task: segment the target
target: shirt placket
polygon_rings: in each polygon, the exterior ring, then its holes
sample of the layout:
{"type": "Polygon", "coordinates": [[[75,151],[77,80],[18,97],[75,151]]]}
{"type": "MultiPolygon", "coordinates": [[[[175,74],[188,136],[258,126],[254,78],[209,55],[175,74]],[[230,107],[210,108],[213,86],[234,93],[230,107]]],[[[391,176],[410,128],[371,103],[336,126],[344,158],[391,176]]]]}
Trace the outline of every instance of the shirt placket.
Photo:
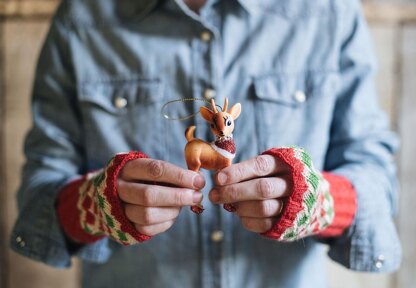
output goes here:
{"type": "MultiPolygon", "coordinates": [[[[201,13],[201,22],[200,29],[196,29],[196,34],[192,43],[193,67],[193,93],[195,98],[203,99],[209,101],[212,99],[216,100],[217,104],[222,105],[219,101],[224,100],[220,95],[220,81],[219,72],[220,68],[218,64],[219,55],[218,50],[219,33],[215,27],[216,17],[211,10],[207,9],[201,13]]],[[[217,205],[213,205],[206,200],[206,212],[200,216],[199,221],[201,234],[202,262],[201,281],[202,287],[221,287],[223,282],[222,279],[222,261],[224,237],[221,216],[221,207],[217,205]]],[[[195,122],[201,135],[205,135],[205,140],[210,141],[214,139],[207,123],[200,117],[196,117],[195,122]]],[[[195,111],[199,110],[202,102],[195,102],[195,111]]],[[[212,186],[208,184],[213,182],[208,180],[205,196],[212,186]]],[[[212,179],[213,172],[205,174],[212,179]]]]}

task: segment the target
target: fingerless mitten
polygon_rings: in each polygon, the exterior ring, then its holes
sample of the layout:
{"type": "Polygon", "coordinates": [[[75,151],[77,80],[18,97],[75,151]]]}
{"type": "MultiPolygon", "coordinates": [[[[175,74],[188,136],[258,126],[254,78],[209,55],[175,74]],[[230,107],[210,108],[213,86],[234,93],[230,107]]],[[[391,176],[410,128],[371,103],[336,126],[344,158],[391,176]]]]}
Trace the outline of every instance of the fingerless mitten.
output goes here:
{"type": "Polygon", "coordinates": [[[130,160],[141,158],[148,158],[145,154],[138,152],[129,152],[131,153],[118,154],[108,162],[107,166],[102,170],[86,174],[85,176],[66,185],[60,193],[57,200],[56,207],[59,219],[64,231],[71,239],[81,243],[92,243],[107,236],[113,240],[124,245],[129,245],[148,240],[150,237],[139,233],[131,222],[125,216],[121,201],[118,196],[116,185],[117,177],[123,166],[130,160]]]}
{"type": "Polygon", "coordinates": [[[294,241],[304,237],[316,234],[323,237],[334,237],[342,234],[346,228],[350,226],[353,220],[356,209],[356,195],[352,186],[349,181],[342,177],[326,173],[322,174],[318,170],[314,168],[311,158],[305,150],[298,148],[274,148],[262,153],[271,155],[278,158],[286,163],[290,167],[293,190],[284,205],[280,218],[271,229],[263,234],[264,236],[282,241],[294,241]]]}

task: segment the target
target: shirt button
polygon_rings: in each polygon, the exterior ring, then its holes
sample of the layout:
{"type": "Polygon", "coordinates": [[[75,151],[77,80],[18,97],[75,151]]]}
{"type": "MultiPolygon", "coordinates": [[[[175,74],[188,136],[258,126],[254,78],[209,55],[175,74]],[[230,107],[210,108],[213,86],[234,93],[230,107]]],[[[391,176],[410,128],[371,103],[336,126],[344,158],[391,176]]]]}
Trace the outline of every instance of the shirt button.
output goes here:
{"type": "Polygon", "coordinates": [[[224,235],[223,231],[219,230],[216,230],[211,233],[211,240],[214,242],[221,242],[223,240],[224,236],[224,235]]]}
{"type": "Polygon", "coordinates": [[[294,97],[297,102],[302,103],[306,101],[306,96],[304,92],[302,91],[296,91],[294,95],[294,97]]]}
{"type": "Polygon", "coordinates": [[[374,266],[375,264],[375,267],[379,269],[383,267],[385,259],[384,255],[379,255],[375,261],[374,266]]]}
{"type": "Polygon", "coordinates": [[[207,42],[211,40],[211,33],[207,31],[205,31],[201,33],[200,37],[202,41],[207,42]]]}
{"type": "Polygon", "coordinates": [[[206,89],[203,94],[205,99],[208,100],[209,100],[213,99],[216,95],[216,91],[212,89],[206,89]]]}
{"type": "Polygon", "coordinates": [[[127,99],[122,97],[116,97],[114,101],[114,106],[119,109],[125,108],[127,105],[127,99]]]}
{"type": "Polygon", "coordinates": [[[21,236],[17,236],[16,239],[16,244],[17,242],[19,246],[23,248],[24,246],[25,248],[25,243],[22,238],[21,236]]]}

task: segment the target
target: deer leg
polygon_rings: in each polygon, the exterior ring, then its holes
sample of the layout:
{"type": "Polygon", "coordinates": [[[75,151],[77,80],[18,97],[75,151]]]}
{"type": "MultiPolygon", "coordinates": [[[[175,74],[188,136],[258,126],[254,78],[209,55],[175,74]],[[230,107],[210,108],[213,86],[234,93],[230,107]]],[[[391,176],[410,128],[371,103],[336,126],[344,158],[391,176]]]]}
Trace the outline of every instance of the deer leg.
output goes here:
{"type": "Polygon", "coordinates": [[[198,173],[201,166],[201,162],[199,160],[195,159],[186,159],[188,170],[191,170],[198,173]]]}

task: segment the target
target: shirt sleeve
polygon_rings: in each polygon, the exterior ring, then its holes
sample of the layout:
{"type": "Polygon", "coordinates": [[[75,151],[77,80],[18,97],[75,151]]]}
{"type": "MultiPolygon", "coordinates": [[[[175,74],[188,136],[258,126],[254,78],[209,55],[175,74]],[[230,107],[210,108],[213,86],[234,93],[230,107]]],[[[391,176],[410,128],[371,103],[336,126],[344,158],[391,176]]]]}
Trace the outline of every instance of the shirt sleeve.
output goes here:
{"type": "Polygon", "coordinates": [[[398,269],[401,261],[401,247],[393,220],[396,208],[397,187],[393,155],[398,146],[397,136],[389,130],[388,120],[378,105],[374,82],[375,61],[368,30],[360,8],[359,1],[352,1],[353,4],[348,4],[348,12],[343,16],[344,32],[340,58],[341,87],[339,91],[335,108],[331,130],[331,139],[326,158],[325,170],[348,179],[352,184],[357,194],[358,209],[353,224],[342,236],[329,240],[330,246],[329,255],[332,259],[353,270],[376,272],[390,272],[398,269]]]}
{"type": "Polygon", "coordinates": [[[33,87],[32,104],[33,125],[26,138],[24,152],[27,159],[23,169],[22,181],[17,196],[19,215],[12,232],[11,241],[11,248],[18,253],[38,261],[57,267],[66,267],[70,265],[70,259],[72,255],[76,255],[86,260],[98,262],[105,262],[111,254],[107,244],[109,240],[105,239],[89,245],[75,245],[66,238],[60,226],[55,208],[55,204],[58,193],[67,183],[85,172],[82,125],[80,114],[76,107],[76,88],[71,58],[69,51],[69,30],[62,23],[58,21],[56,16],[52,24],[39,58],[33,87]]]}

